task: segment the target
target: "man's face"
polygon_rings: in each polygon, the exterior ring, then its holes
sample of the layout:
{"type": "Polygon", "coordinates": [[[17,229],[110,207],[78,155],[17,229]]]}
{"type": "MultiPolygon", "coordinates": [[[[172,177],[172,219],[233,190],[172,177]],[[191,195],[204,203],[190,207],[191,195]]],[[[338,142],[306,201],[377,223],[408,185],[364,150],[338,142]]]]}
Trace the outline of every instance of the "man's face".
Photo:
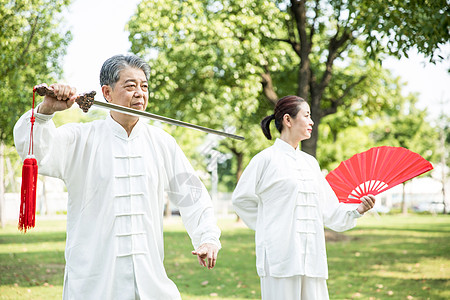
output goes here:
{"type": "Polygon", "coordinates": [[[129,67],[127,67],[120,72],[120,78],[118,82],[114,85],[114,88],[110,88],[105,97],[109,102],[115,104],[131,108],[138,110],[145,110],[147,106],[148,102],[148,83],[144,72],[140,69],[129,67]]]}

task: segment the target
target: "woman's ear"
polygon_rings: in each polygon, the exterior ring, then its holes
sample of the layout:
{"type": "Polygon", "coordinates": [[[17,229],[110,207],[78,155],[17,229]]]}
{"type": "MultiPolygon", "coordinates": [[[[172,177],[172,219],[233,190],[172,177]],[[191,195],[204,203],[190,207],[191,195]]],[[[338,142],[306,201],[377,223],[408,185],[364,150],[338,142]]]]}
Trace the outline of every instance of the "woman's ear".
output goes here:
{"type": "Polygon", "coordinates": [[[111,98],[112,88],[108,85],[104,85],[103,84],[102,89],[103,96],[107,102],[111,102],[111,98]]]}
{"type": "Polygon", "coordinates": [[[292,125],[291,120],[291,116],[289,114],[285,114],[283,117],[283,124],[288,127],[290,128],[292,125]]]}

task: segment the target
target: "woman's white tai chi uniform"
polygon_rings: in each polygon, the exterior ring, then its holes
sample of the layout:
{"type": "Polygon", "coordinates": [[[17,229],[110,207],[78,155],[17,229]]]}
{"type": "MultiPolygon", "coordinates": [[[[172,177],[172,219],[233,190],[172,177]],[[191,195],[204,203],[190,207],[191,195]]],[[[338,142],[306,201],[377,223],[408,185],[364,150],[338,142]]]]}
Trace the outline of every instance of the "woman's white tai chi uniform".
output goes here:
{"type": "Polygon", "coordinates": [[[343,231],[353,228],[356,224],[356,219],[361,216],[355,209],[355,207],[340,203],[323,175],[315,158],[294,147],[278,138],[273,145],[255,156],[244,171],[233,194],[232,200],[236,212],[249,227],[255,231],[257,272],[261,279],[261,291],[263,300],[329,299],[326,283],[328,271],[325,244],[324,225],[335,231],[343,231]]]}
{"type": "MultiPolygon", "coordinates": [[[[105,119],[83,124],[69,124],[56,128],[51,115],[35,114],[36,122],[34,129],[34,153],[37,159],[40,174],[60,178],[65,182],[69,196],[67,212],[67,234],[65,256],[66,262],[63,299],[99,300],[104,299],[181,299],[178,289],[166,274],[163,263],[163,215],[166,191],[173,203],[179,207],[184,225],[195,248],[204,243],[212,243],[220,247],[220,231],[216,224],[210,197],[174,138],[162,130],[138,120],[129,137],[123,127],[109,116],[105,119]]],[[[31,111],[21,117],[14,129],[15,145],[23,160],[28,150],[31,111]]],[[[198,260],[193,256],[193,266],[198,260]]]]}

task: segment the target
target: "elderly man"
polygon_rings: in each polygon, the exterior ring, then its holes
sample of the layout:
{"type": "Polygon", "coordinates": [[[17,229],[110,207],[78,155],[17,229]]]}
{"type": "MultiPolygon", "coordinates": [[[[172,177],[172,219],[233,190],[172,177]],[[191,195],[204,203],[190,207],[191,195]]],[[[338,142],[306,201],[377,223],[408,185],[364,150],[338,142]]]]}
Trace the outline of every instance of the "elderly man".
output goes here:
{"type": "MultiPolygon", "coordinates": [[[[214,268],[220,246],[220,231],[216,224],[209,195],[185,156],[173,138],[162,130],[145,123],[134,116],[112,111],[106,119],[83,124],[67,124],[57,128],[51,120],[55,112],[71,108],[76,97],[76,90],[68,85],[54,84],[49,86],[57,97],[45,96],[43,102],[37,107],[34,134],[34,153],[38,161],[40,174],[60,178],[65,182],[69,195],[67,217],[66,263],[63,295],[63,299],[181,299],[176,286],[167,276],[163,264],[163,224],[164,196],[166,191],[173,203],[179,207],[184,225],[190,237],[200,264],[209,268],[214,268]]],[[[148,102],[148,83],[150,67],[141,59],[132,55],[115,55],[104,62],[100,74],[103,97],[109,102],[139,110],[145,110],[148,102]]],[[[23,159],[27,155],[31,111],[21,116],[14,129],[15,146],[23,159]]]]}

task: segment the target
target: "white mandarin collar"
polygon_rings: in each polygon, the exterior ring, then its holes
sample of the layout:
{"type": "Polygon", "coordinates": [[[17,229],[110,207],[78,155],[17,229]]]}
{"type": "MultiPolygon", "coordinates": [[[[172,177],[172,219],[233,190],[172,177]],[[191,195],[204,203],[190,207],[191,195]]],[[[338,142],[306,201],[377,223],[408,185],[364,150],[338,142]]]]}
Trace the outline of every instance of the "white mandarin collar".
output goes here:
{"type": "Polygon", "coordinates": [[[277,138],[274,144],[274,146],[282,151],[295,157],[299,155],[300,155],[300,150],[298,145],[296,149],[295,149],[289,144],[286,142],[278,138],[277,138]]]}
{"type": "Polygon", "coordinates": [[[137,122],[132,130],[132,131],[129,137],[127,133],[123,126],[113,119],[110,114],[108,114],[106,120],[107,123],[110,127],[115,135],[120,138],[125,140],[129,140],[133,139],[138,136],[144,125],[144,123],[140,118],[137,122]]]}

